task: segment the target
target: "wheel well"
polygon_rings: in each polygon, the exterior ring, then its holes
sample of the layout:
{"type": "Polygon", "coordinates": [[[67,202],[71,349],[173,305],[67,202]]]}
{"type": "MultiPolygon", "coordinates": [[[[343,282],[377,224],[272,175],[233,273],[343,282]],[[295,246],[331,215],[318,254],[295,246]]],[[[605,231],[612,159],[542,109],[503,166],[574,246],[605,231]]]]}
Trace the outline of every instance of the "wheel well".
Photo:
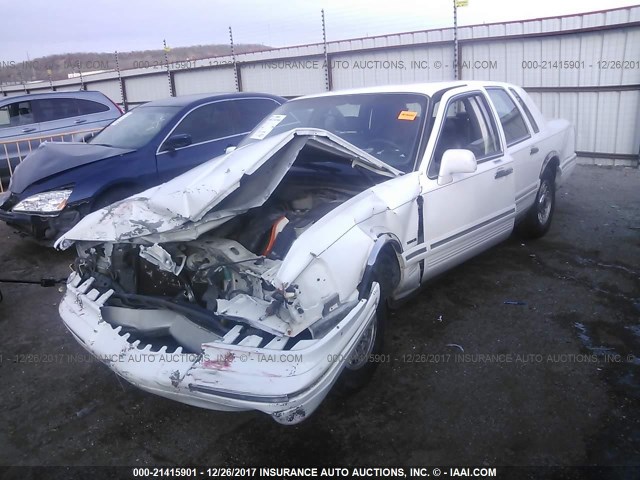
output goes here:
{"type": "Polygon", "coordinates": [[[548,162],[541,173],[540,178],[542,178],[551,173],[554,184],[555,182],[559,166],[559,159],[557,156],[553,156],[548,162]]]}
{"type": "Polygon", "coordinates": [[[388,298],[393,292],[400,281],[401,270],[398,256],[401,248],[398,240],[392,235],[386,234],[378,237],[369,257],[359,288],[359,298],[365,298],[369,296],[371,283],[380,275],[387,280],[384,285],[381,285],[382,293],[388,298]],[[379,271],[384,268],[384,272],[379,271]]]}
{"type": "Polygon", "coordinates": [[[117,191],[127,190],[131,190],[135,192],[136,184],[132,183],[119,183],[110,185],[98,193],[94,198],[91,204],[91,209],[102,208],[107,205],[99,206],[111,195],[115,195],[117,191]]]}

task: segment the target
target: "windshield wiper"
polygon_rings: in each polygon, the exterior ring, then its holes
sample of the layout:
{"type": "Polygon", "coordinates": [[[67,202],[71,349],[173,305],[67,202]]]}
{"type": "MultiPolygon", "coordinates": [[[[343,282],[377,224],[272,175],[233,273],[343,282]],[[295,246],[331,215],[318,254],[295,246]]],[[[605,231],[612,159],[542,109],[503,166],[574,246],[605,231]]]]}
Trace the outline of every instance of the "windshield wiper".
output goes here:
{"type": "MultiPolygon", "coordinates": [[[[394,171],[387,168],[378,167],[377,165],[364,161],[359,158],[353,158],[351,162],[353,167],[358,166],[370,172],[376,173],[380,175],[388,177],[393,178],[397,176],[394,171]]],[[[403,173],[401,172],[398,174],[400,175],[403,173]]]]}

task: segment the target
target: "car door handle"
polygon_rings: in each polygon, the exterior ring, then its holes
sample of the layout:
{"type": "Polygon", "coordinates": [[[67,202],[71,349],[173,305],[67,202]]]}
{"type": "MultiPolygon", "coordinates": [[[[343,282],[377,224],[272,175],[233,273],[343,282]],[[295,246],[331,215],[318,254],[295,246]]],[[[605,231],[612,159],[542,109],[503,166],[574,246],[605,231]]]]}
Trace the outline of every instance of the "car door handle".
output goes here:
{"type": "Polygon", "coordinates": [[[534,147],[536,146],[532,147],[531,147],[530,151],[530,155],[533,155],[539,152],[539,151],[538,147],[534,147]]]}
{"type": "Polygon", "coordinates": [[[26,133],[35,131],[37,129],[34,127],[29,127],[31,128],[26,128],[22,129],[22,132],[26,133]]]}
{"type": "Polygon", "coordinates": [[[502,169],[497,171],[494,178],[496,179],[500,178],[505,177],[512,174],[513,172],[513,168],[510,168],[506,169],[502,169]]]}
{"type": "Polygon", "coordinates": [[[74,122],[76,124],[81,124],[86,122],[88,120],[84,119],[79,119],[74,122]]]}

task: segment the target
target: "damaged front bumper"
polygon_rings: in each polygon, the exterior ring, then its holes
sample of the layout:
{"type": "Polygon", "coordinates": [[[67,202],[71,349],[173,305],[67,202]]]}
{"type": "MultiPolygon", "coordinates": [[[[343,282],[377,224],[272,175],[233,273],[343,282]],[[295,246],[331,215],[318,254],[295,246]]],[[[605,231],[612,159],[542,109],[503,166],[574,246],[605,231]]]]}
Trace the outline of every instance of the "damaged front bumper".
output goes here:
{"type": "Polygon", "coordinates": [[[81,212],[77,209],[68,208],[60,213],[53,215],[40,215],[25,213],[19,213],[0,209],[0,219],[16,229],[33,237],[37,240],[52,245],[53,240],[77,224],[81,218],[81,212]]]}
{"type": "Polygon", "coordinates": [[[380,293],[378,285],[374,284],[368,298],[360,300],[340,322],[321,338],[298,341],[291,350],[284,350],[288,337],[276,337],[263,347],[258,336],[252,335],[237,344],[233,343],[243,327],[238,325],[218,340],[203,344],[201,353],[183,353],[181,347],[170,353],[165,346],[128,342],[129,334],[105,321],[101,312],[112,291],[101,293],[92,287],[92,278],[82,283],[79,275],[72,273],[67,284],[67,290],[58,310],[66,326],[84,348],[106,364],[116,373],[134,385],[149,392],[190,405],[216,410],[230,411],[257,410],[269,414],[280,424],[294,424],[303,420],[317,408],[334,383],[365,330],[375,319],[380,293]]]}

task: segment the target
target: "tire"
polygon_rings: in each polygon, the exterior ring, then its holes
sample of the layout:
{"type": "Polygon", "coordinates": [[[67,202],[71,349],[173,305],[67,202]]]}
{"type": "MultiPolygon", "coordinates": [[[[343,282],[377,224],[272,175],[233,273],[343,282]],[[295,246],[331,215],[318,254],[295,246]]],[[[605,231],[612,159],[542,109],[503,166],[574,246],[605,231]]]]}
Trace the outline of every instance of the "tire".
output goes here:
{"type": "Polygon", "coordinates": [[[347,395],[358,391],[369,383],[377,367],[379,362],[373,360],[369,357],[381,354],[383,350],[383,342],[388,312],[387,298],[391,293],[390,289],[393,279],[397,278],[397,266],[388,258],[383,257],[374,274],[372,282],[378,283],[380,287],[380,296],[374,318],[361,337],[349,359],[345,360],[345,366],[338,379],[336,388],[339,394],[347,395]]]}
{"type": "Polygon", "coordinates": [[[532,239],[539,238],[545,235],[550,228],[555,208],[555,186],[553,170],[546,170],[544,175],[542,176],[541,181],[534,204],[527,213],[525,218],[519,227],[518,231],[523,237],[532,239]]]}

